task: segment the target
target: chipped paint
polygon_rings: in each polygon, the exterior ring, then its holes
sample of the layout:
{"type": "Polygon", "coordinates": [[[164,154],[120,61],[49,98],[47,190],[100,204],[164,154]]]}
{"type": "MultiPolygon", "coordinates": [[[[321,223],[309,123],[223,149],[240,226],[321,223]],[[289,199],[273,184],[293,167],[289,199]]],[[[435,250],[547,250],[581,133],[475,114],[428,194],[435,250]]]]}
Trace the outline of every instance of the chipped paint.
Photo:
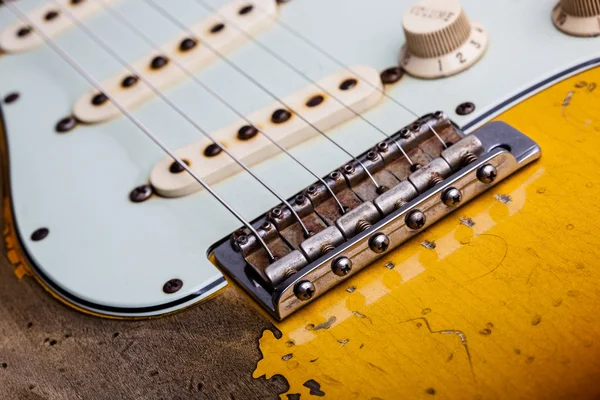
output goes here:
{"type": "Polygon", "coordinates": [[[285,376],[290,386],[289,394],[299,394],[301,398],[315,398],[305,383],[313,380],[319,384],[318,389],[331,398],[365,398],[376,399],[438,397],[453,398],[505,398],[507,393],[518,393],[521,398],[596,398],[598,393],[596,379],[600,374],[600,278],[598,271],[600,256],[597,200],[600,196],[600,176],[583,172],[600,162],[600,122],[597,116],[600,105],[598,90],[589,91],[590,83],[600,82],[600,68],[565,81],[508,112],[500,118],[532,136],[543,147],[542,159],[498,185],[496,193],[487,193],[465,205],[461,211],[466,217],[445,218],[388,255],[387,259],[373,265],[276,326],[281,332],[280,340],[269,330],[265,331],[259,342],[263,357],[257,364],[253,377],[285,376]],[[329,320],[333,315],[337,319],[326,329],[305,329],[310,324],[329,320]],[[281,359],[292,350],[285,343],[294,340],[293,359],[287,362],[281,359]],[[566,115],[561,114],[566,93],[571,92],[566,115]],[[436,243],[432,251],[420,245],[425,239],[436,243]],[[512,199],[506,203],[495,197],[499,193],[512,199]],[[586,82],[581,88],[574,88],[578,82],[586,82]]]}
{"type": "Polygon", "coordinates": [[[426,240],[421,243],[421,245],[424,247],[430,250],[434,250],[436,247],[436,245],[434,241],[430,241],[426,240]]]}
{"type": "Polygon", "coordinates": [[[511,204],[509,203],[513,200],[512,199],[510,195],[502,194],[498,194],[494,196],[496,200],[504,204],[511,204]]]}

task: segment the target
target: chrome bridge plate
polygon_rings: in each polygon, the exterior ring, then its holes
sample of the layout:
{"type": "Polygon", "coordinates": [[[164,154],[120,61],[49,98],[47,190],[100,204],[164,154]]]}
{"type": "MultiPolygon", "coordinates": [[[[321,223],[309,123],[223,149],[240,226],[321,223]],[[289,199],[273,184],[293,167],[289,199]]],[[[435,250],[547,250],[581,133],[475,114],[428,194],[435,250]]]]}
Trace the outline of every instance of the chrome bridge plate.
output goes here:
{"type": "MultiPolygon", "coordinates": [[[[299,196],[305,196],[311,200],[308,211],[300,214],[304,222],[317,217],[322,230],[310,237],[299,239],[285,231],[289,224],[283,224],[276,218],[285,213],[281,205],[274,217],[272,210],[253,222],[277,258],[273,261],[266,258],[255,240],[242,229],[214,245],[211,250],[216,263],[276,319],[281,320],[308,304],[447,215],[540,157],[542,151],[535,142],[520,132],[502,122],[491,123],[466,137],[438,113],[422,118],[408,128],[414,131],[416,126],[425,127],[420,135],[415,134],[412,141],[401,140],[401,144],[409,149],[414,158],[428,135],[439,133],[445,139],[450,137],[461,139],[446,149],[440,148],[438,154],[427,164],[401,178],[392,164],[399,159],[380,154],[382,162],[375,177],[382,177],[382,171],[394,170],[399,182],[396,186],[378,190],[378,194],[369,196],[361,185],[349,175],[347,165],[332,173],[328,176],[344,175],[346,187],[360,199],[345,214],[332,221],[311,197],[315,184],[291,199],[290,203],[299,196]],[[420,143],[416,148],[410,144],[420,143]]],[[[373,149],[357,158],[366,161],[373,158],[373,149]]],[[[406,138],[406,128],[399,132],[398,138],[406,138]]],[[[343,191],[338,186],[335,192],[340,198],[343,191]]],[[[380,144],[375,149],[383,153],[385,147],[380,144]]]]}

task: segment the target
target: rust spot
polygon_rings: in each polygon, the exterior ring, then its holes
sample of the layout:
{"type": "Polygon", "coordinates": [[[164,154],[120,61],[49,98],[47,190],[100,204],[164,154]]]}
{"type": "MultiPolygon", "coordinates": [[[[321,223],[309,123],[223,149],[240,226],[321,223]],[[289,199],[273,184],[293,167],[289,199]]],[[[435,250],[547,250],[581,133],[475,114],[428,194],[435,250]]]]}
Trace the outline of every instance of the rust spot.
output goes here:
{"type": "Polygon", "coordinates": [[[583,88],[587,86],[588,85],[586,81],[581,81],[575,84],[576,89],[577,88],[583,88]]]}
{"type": "Polygon", "coordinates": [[[332,316],[325,322],[315,326],[313,324],[313,326],[312,330],[315,331],[323,329],[328,329],[335,323],[336,319],[336,317],[334,316],[332,316]]]}
{"type": "Polygon", "coordinates": [[[421,243],[421,245],[424,247],[430,250],[434,250],[436,247],[436,245],[434,241],[428,241],[426,240],[421,243]]]}
{"type": "Polygon", "coordinates": [[[461,217],[460,220],[460,224],[468,227],[471,228],[475,226],[475,222],[470,218],[466,217],[461,217]]]}
{"type": "Polygon", "coordinates": [[[497,194],[496,196],[495,194],[495,199],[500,202],[504,204],[508,204],[511,203],[512,199],[511,196],[503,194],[497,194]]]}

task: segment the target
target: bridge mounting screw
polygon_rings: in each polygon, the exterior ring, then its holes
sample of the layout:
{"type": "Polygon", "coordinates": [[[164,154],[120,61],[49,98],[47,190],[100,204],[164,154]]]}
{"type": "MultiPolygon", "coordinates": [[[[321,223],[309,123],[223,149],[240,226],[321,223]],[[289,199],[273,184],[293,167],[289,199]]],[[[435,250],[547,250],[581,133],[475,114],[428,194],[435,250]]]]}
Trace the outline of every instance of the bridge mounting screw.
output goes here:
{"type": "Polygon", "coordinates": [[[316,288],[312,282],[305,280],[296,284],[294,288],[294,292],[297,298],[303,301],[309,300],[313,297],[316,292],[316,288]]]}
{"type": "Polygon", "coordinates": [[[477,177],[479,181],[486,184],[490,184],[494,182],[498,175],[498,173],[497,168],[490,164],[486,164],[479,168],[477,172],[477,177]]]}
{"type": "Polygon", "coordinates": [[[339,257],[333,262],[332,266],[332,270],[336,276],[345,276],[349,274],[351,272],[352,268],[352,261],[346,257],[339,257]]]}
{"type": "Polygon", "coordinates": [[[426,222],[426,217],[424,213],[418,210],[413,210],[406,216],[405,221],[406,225],[411,229],[416,230],[423,228],[426,222]]]}
{"type": "Polygon", "coordinates": [[[462,192],[456,188],[455,187],[451,187],[447,189],[446,189],[443,194],[442,196],[442,200],[445,205],[449,207],[452,207],[458,205],[462,200],[462,192]]]}
{"type": "Polygon", "coordinates": [[[369,241],[369,246],[372,251],[379,254],[383,253],[388,250],[390,243],[388,236],[382,233],[377,233],[371,237],[369,241]]]}
{"type": "Polygon", "coordinates": [[[163,292],[167,294],[171,294],[175,293],[181,289],[183,285],[183,281],[179,279],[172,279],[168,281],[163,285],[163,292]]]}

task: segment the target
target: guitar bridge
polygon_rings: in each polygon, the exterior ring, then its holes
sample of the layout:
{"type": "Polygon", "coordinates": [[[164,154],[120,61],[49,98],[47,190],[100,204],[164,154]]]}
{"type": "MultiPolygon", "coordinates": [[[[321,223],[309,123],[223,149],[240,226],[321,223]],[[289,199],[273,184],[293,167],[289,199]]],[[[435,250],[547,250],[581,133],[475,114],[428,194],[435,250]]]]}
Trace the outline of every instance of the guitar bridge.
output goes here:
{"type": "Polygon", "coordinates": [[[283,319],[366,267],[426,228],[539,157],[542,151],[535,142],[505,123],[493,122],[466,137],[442,112],[423,117],[363,154],[299,193],[288,201],[311,234],[307,238],[300,223],[286,206],[277,206],[251,223],[275,257],[273,261],[249,229],[242,228],[213,246],[212,254],[218,265],[276,319],[283,319]]]}

